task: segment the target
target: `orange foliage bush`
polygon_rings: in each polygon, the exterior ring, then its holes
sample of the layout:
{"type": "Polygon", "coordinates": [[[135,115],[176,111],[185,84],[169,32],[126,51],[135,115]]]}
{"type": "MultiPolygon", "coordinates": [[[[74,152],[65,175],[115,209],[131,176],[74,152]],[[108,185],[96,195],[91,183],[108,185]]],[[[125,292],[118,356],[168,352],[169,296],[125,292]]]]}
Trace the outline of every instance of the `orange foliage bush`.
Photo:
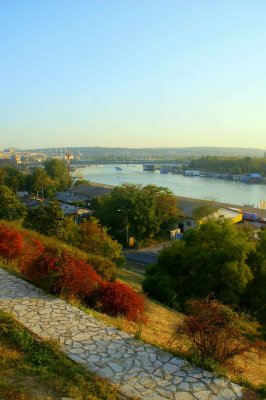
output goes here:
{"type": "Polygon", "coordinates": [[[144,298],[128,286],[118,281],[113,282],[105,282],[102,284],[98,294],[98,299],[100,303],[101,310],[106,313],[113,316],[123,315],[130,320],[139,321],[142,319],[144,311],[144,298]]]}

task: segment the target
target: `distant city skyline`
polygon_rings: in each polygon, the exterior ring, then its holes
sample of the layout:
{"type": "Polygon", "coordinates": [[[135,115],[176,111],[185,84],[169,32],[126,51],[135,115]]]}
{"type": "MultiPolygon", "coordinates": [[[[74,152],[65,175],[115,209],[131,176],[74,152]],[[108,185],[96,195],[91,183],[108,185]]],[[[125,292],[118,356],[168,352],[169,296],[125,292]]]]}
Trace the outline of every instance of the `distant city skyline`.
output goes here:
{"type": "Polygon", "coordinates": [[[248,0],[225,0],[221,2],[190,0],[186,2],[179,0],[111,0],[104,2],[93,0],[60,1],[48,0],[2,1],[0,18],[1,52],[0,75],[1,90],[0,103],[0,122],[1,148],[16,147],[21,149],[76,146],[125,147],[133,148],[210,146],[227,147],[266,148],[266,51],[266,1],[256,0],[251,4],[248,0]]]}

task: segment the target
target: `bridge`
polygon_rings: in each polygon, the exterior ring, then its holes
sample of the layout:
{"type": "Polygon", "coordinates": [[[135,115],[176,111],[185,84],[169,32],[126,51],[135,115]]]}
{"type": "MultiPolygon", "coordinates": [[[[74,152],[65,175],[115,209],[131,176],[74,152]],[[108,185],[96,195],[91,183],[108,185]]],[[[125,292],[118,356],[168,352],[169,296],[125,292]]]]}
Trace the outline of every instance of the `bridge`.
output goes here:
{"type": "MultiPolygon", "coordinates": [[[[70,166],[77,167],[83,167],[89,165],[107,165],[122,164],[129,165],[127,164],[144,165],[148,165],[172,167],[178,167],[182,165],[188,165],[188,163],[186,162],[182,162],[174,160],[70,160],[70,166]]],[[[32,162],[30,163],[23,163],[19,165],[27,167],[31,168],[42,167],[44,164],[44,162],[32,162]]]]}

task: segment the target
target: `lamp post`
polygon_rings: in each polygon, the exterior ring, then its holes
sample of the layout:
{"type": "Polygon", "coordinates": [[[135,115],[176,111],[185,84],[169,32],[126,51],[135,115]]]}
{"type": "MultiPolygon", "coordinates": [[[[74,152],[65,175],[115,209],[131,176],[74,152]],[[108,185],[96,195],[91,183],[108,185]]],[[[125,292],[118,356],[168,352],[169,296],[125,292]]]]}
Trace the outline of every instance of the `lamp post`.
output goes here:
{"type": "Polygon", "coordinates": [[[123,209],[117,209],[118,212],[125,212],[125,216],[126,228],[126,242],[128,246],[129,240],[129,232],[128,221],[128,217],[127,210],[123,209]]]}

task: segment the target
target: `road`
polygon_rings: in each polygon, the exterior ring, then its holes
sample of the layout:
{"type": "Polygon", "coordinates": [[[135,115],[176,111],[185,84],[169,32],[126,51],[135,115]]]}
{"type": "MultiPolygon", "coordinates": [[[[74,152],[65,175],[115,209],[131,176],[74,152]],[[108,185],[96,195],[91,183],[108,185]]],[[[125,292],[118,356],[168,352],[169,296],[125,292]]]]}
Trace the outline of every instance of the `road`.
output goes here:
{"type": "Polygon", "coordinates": [[[145,266],[147,265],[156,263],[158,256],[160,251],[168,245],[168,241],[167,243],[162,243],[155,246],[141,249],[137,250],[138,249],[126,249],[122,252],[127,261],[136,263],[137,264],[145,266]]]}

